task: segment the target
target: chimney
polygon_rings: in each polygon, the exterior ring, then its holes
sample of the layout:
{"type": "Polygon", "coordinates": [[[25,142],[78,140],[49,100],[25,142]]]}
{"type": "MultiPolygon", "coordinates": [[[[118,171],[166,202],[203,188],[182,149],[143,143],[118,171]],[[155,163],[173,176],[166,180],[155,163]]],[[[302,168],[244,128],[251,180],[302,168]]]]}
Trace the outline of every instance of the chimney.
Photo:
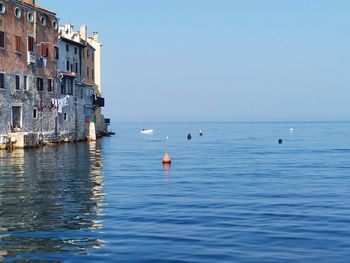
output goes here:
{"type": "Polygon", "coordinates": [[[34,5],[35,5],[35,0],[22,0],[22,2],[27,4],[34,5]]]}
{"type": "Polygon", "coordinates": [[[80,37],[85,41],[87,41],[87,27],[86,25],[82,25],[80,28],[80,37]]]}
{"type": "Polygon", "coordinates": [[[99,32],[93,32],[93,38],[97,43],[99,40],[99,32]]]}

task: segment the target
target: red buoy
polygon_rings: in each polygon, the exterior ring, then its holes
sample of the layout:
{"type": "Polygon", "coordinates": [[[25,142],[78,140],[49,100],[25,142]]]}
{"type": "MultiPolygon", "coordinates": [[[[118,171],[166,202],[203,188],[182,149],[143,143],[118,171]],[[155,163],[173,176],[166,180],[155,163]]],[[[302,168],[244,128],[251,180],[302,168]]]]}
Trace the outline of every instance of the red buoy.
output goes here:
{"type": "Polygon", "coordinates": [[[163,157],[162,162],[165,163],[171,163],[171,159],[167,152],[166,152],[163,157]]]}

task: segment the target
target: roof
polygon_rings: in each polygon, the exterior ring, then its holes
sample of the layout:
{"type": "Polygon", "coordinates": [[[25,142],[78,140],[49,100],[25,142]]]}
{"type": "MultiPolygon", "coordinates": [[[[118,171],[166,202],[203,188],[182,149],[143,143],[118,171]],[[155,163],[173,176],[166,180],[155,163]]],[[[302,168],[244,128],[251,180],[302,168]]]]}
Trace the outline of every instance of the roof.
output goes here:
{"type": "Polygon", "coordinates": [[[56,15],[56,13],[52,11],[47,9],[35,4],[34,6],[39,9],[43,11],[45,11],[50,13],[56,15]]]}
{"type": "Polygon", "coordinates": [[[84,43],[75,41],[71,39],[61,36],[59,36],[59,40],[61,40],[67,42],[71,44],[80,46],[84,47],[87,45],[84,43]]]}
{"type": "Polygon", "coordinates": [[[24,5],[30,6],[45,12],[50,14],[56,16],[56,13],[43,7],[36,4],[26,3],[27,2],[22,2],[23,6],[24,5]]]}

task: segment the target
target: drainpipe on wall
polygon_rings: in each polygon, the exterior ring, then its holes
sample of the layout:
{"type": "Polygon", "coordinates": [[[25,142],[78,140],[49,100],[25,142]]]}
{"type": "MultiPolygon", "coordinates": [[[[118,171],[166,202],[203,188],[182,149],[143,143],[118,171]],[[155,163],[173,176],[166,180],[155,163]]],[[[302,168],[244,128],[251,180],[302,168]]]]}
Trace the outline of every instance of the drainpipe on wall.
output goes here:
{"type": "Polygon", "coordinates": [[[37,11],[35,11],[34,14],[34,35],[33,33],[34,37],[34,39],[36,43],[37,35],[37,11]]]}

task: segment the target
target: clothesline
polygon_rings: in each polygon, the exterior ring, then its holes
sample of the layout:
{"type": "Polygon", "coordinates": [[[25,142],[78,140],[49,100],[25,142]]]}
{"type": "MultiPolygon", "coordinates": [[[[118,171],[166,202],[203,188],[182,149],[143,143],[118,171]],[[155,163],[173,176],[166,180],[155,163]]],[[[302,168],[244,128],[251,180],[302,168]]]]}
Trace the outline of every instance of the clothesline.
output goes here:
{"type": "Polygon", "coordinates": [[[67,106],[68,106],[69,96],[69,95],[65,96],[64,98],[60,99],[51,99],[51,103],[54,108],[58,110],[57,111],[58,113],[62,113],[63,112],[62,109],[67,106]]]}

